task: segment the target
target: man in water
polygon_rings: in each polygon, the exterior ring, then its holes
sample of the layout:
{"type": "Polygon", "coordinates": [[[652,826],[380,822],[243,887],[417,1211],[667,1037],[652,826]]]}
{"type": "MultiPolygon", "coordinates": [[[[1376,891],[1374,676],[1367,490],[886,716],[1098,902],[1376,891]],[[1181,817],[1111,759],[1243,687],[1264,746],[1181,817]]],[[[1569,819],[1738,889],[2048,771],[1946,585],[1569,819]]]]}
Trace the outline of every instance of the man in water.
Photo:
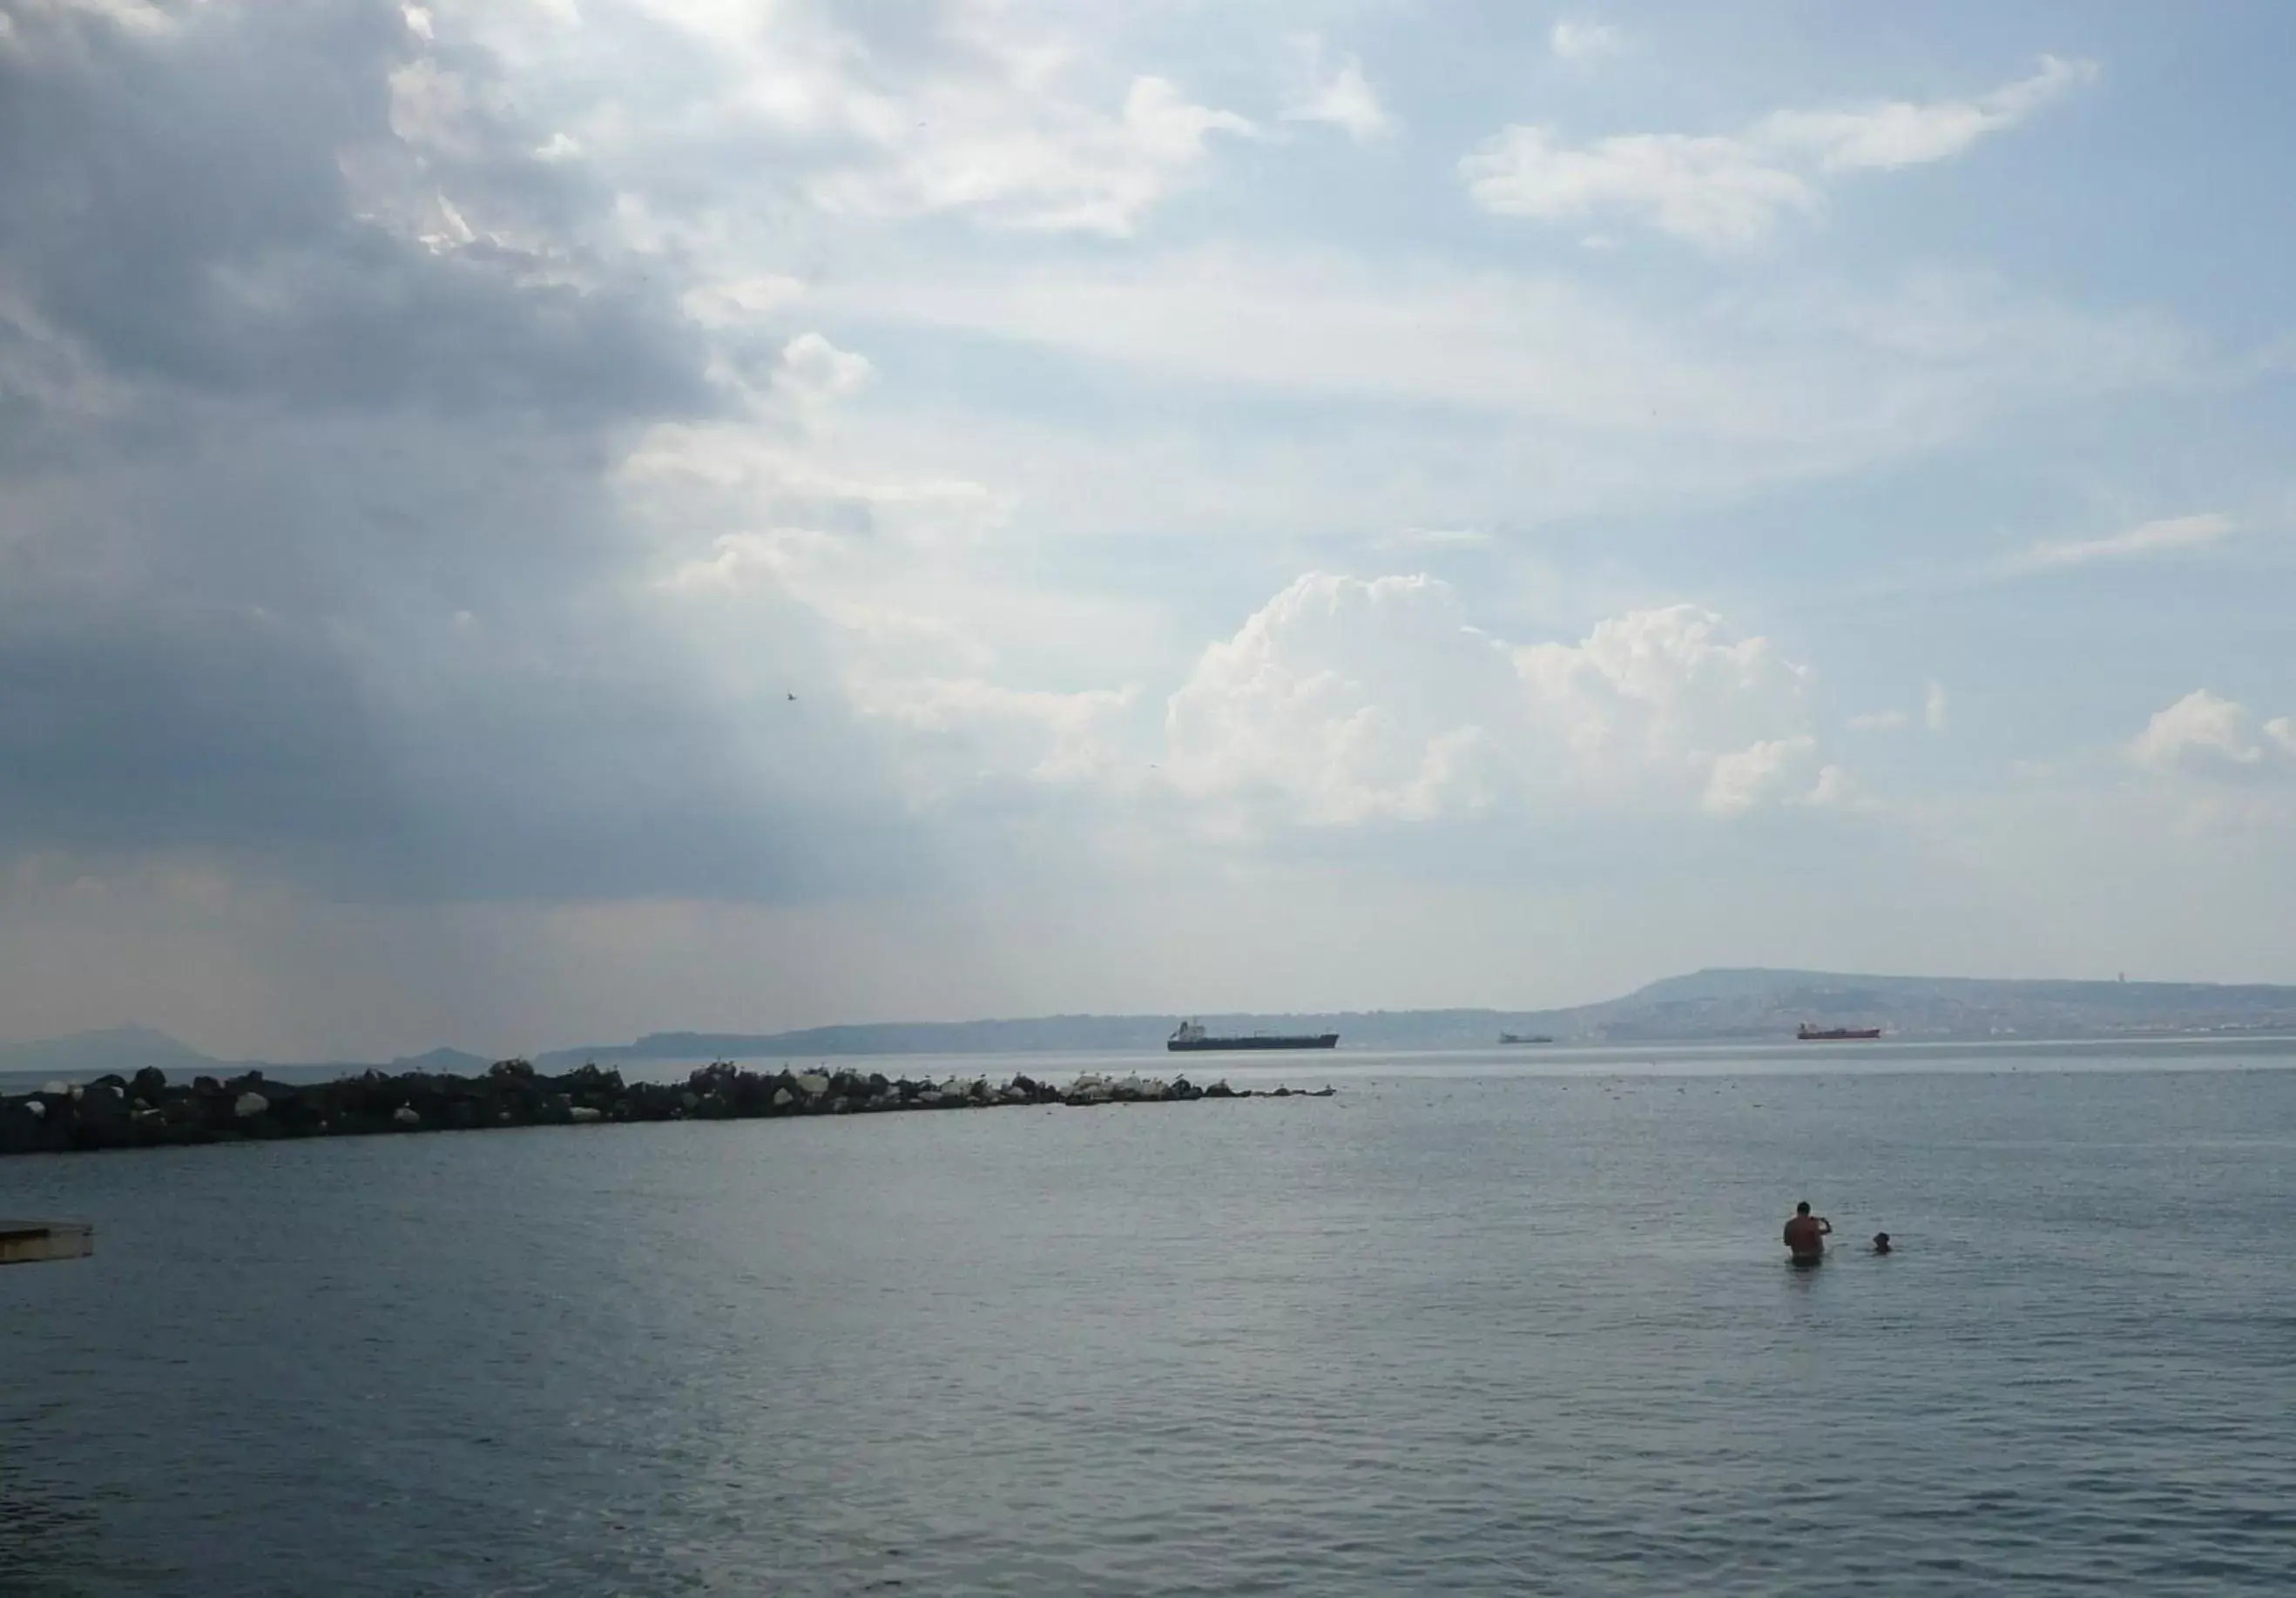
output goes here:
{"type": "Polygon", "coordinates": [[[1878,1255],[1887,1255],[1892,1251],[1890,1234],[1884,1231],[1874,1234],[1872,1244],[1873,1252],[1878,1255]]]}
{"type": "Polygon", "coordinates": [[[1797,1205],[1795,1216],[1785,1224],[1783,1238],[1795,1265],[1816,1265],[1823,1260],[1824,1250],[1823,1239],[1833,1232],[1830,1222],[1823,1217],[1813,1216],[1809,1203],[1803,1201],[1797,1205]]]}

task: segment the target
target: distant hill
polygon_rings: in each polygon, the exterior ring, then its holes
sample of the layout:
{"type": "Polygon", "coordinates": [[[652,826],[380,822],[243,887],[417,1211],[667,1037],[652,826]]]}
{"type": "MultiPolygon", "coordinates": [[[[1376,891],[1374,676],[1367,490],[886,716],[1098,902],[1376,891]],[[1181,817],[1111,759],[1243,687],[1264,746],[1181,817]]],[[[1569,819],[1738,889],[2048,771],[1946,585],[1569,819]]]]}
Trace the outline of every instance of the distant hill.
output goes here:
{"type": "MultiPolygon", "coordinates": [[[[1915,1039],[2051,1038],[2244,1032],[2296,1032],[2296,987],[1898,977],[1784,970],[1717,968],[1653,982],[1623,997],[1581,1006],[1539,1011],[1480,1009],[1285,1013],[1203,1013],[1194,1017],[1214,1031],[1340,1032],[1342,1049],[1472,1047],[1495,1045],[1500,1033],[1552,1037],[1559,1045],[1758,1041],[1790,1037],[1799,1025],[1882,1027],[1887,1036],[1915,1039]]],[[[797,1059],[860,1054],[1132,1052],[1159,1049],[1181,1016],[1164,1014],[841,1025],[771,1034],[658,1032],[630,1043],[556,1051],[537,1058],[537,1067],[558,1071],[583,1063],[686,1059],[797,1059]]]]}
{"type": "MultiPolygon", "coordinates": [[[[153,1067],[179,1080],[203,1075],[227,1077],[252,1068],[284,1079],[334,1078],[371,1069],[368,1062],[338,1061],[293,1063],[220,1060],[152,1028],[132,1026],[0,1046],[0,1079],[52,1078],[80,1083],[108,1073],[127,1076],[153,1067]]],[[[395,1058],[385,1069],[396,1072],[470,1075],[488,1069],[491,1059],[442,1046],[420,1055],[395,1058]]]]}
{"type": "Polygon", "coordinates": [[[494,1062],[488,1059],[449,1047],[438,1047],[419,1055],[396,1057],[389,1062],[388,1070],[398,1075],[411,1071],[439,1075],[447,1074],[467,1076],[484,1071],[494,1062]]]}
{"type": "Polygon", "coordinates": [[[2296,1029],[2296,987],[1902,977],[1756,969],[1711,969],[1656,982],[1619,1000],[1547,1013],[1541,1029],[1590,1042],[1722,1041],[1784,1036],[1804,1020],[1815,1026],[1881,1026],[1888,1035],[1909,1038],[2074,1037],[2296,1029]]]}
{"type": "Polygon", "coordinates": [[[215,1070],[220,1061],[161,1032],[133,1025],[60,1037],[0,1046],[0,1075],[14,1077],[40,1076],[78,1081],[109,1073],[128,1074],[152,1066],[174,1075],[215,1070]]]}
{"type": "MultiPolygon", "coordinates": [[[[1338,1031],[1342,1050],[1493,1047],[1501,1033],[1550,1037],[1559,1045],[1754,1042],[1789,1039],[1797,1027],[1881,1027],[1887,1037],[1928,1040],[2296,1033],[2296,987],[1899,977],[1785,970],[1716,968],[1659,980],[1617,999],[1546,1011],[1464,1009],[1281,1013],[1078,1015],[960,1021],[847,1024],[768,1034],[663,1031],[627,1043],[556,1050],[534,1057],[538,1069],[556,1073],[579,1065],[689,1060],[798,1061],[855,1055],[1136,1053],[1157,1052],[1180,1019],[1196,1019],[1216,1033],[1338,1031]]],[[[294,1064],[222,1061],[152,1029],[135,1026],[0,1047],[0,1078],[86,1079],[154,1066],[176,1078],[233,1074],[252,1064],[290,1080],[354,1074],[368,1067],[354,1062],[294,1064]]],[[[489,1059],[449,1047],[391,1061],[389,1070],[468,1075],[485,1070],[489,1059]]]]}

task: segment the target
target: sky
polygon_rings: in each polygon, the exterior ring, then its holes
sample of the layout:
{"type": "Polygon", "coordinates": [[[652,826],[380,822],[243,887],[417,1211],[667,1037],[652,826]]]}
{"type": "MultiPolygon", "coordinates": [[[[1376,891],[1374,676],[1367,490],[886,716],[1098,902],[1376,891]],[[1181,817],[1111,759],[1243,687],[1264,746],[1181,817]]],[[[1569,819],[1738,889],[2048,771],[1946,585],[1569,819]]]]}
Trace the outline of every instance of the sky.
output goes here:
{"type": "Polygon", "coordinates": [[[1545,1006],[1718,963],[1966,975],[2296,981],[2296,333],[2285,189],[2296,11],[2278,4],[1750,5],[801,0],[0,0],[0,1037],[142,1022],[227,1055],[376,1058],[444,1044],[502,1054],[644,1032],[1050,1012],[1545,1006]]]}

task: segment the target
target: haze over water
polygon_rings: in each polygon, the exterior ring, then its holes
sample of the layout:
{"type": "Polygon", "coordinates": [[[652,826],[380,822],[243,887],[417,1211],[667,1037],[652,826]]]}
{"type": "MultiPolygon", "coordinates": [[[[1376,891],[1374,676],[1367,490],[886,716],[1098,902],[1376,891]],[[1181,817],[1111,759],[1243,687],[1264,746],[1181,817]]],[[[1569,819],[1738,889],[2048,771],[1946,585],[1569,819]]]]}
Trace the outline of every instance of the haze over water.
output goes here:
{"type": "Polygon", "coordinates": [[[2196,1049],[1879,1051],[1848,1060],[1649,1053],[1542,1061],[1481,1055],[1287,1061],[1229,1074],[1342,1085],[1340,1098],[452,1135],[9,1161],[1,1208],[94,1219],[102,1251],[86,1264],[1,1273],[0,1587],[12,1594],[1662,1592],[2283,1592],[2296,1545],[2291,1158],[2296,1151],[2295,1073],[2284,1045],[2196,1049]],[[1819,1273],[1786,1268],[1776,1232],[1801,1196],[1834,1217],[1843,1250],[1819,1273]],[[1885,1227],[1903,1251],[1877,1260],[1848,1246],[1885,1227]]]}

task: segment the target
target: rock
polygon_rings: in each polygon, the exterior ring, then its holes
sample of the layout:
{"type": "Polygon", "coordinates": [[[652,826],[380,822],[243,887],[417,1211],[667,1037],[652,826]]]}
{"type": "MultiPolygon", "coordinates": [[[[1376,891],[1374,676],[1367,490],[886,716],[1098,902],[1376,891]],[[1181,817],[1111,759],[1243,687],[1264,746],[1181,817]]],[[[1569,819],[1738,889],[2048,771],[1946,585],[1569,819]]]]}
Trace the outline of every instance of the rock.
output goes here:
{"type": "Polygon", "coordinates": [[[273,1084],[253,1070],[220,1080],[209,1075],[172,1088],[157,1070],[101,1078],[83,1086],[54,1082],[44,1093],[0,1097],[0,1154],[187,1145],[337,1133],[355,1135],[410,1130],[832,1114],[1062,1103],[1080,1106],[1176,1102],[1198,1098],[1332,1096],[1334,1088],[1235,1091],[1224,1081],[1201,1088],[1190,1079],[1082,1072],[1065,1088],[1017,1072],[1001,1086],[984,1077],[916,1080],[847,1069],[759,1073],[721,1061],[692,1073],[686,1084],[624,1083],[619,1073],[589,1065],[560,1078],[539,1078],[528,1062],[506,1060],[472,1078],[416,1070],[396,1074],[373,1070],[320,1085],[273,1084]]]}

